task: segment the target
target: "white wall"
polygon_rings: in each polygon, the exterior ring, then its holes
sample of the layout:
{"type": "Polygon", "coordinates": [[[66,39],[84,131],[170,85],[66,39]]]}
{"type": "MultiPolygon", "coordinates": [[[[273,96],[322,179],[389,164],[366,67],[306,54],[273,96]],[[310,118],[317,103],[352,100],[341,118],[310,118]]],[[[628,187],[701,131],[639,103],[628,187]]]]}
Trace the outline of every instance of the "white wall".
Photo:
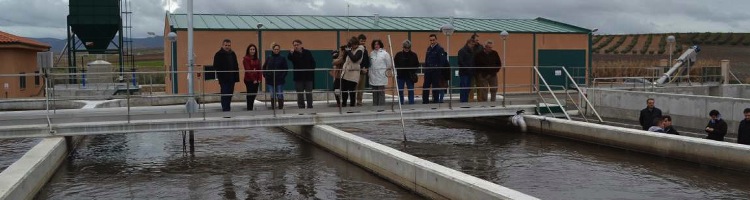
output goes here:
{"type": "Polygon", "coordinates": [[[746,108],[750,108],[750,99],[725,97],[720,97],[676,94],[668,94],[649,92],[630,91],[603,89],[588,89],[587,93],[590,100],[602,117],[616,118],[630,120],[638,120],[640,110],[646,107],[646,100],[654,97],[657,108],[661,109],[664,115],[671,115],[675,126],[685,127],[703,130],[707,124],[709,120],[708,112],[714,109],[719,111],[728,124],[728,137],[735,137],[739,123],[744,118],[743,111],[746,108]]]}

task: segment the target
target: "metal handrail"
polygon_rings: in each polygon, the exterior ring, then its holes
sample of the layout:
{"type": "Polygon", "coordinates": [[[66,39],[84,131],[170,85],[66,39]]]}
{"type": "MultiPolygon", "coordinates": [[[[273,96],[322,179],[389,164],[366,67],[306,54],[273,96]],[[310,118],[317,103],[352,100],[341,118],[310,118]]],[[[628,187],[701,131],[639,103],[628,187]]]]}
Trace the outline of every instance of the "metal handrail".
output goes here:
{"type": "MultiPolygon", "coordinates": [[[[562,105],[557,97],[552,90],[543,76],[538,69],[538,68],[539,67],[535,66],[533,67],[535,71],[544,84],[559,106],[561,106],[562,109],[561,109],[565,116],[568,120],[571,120],[570,116],[564,108],[562,108],[562,105]]],[[[547,106],[549,106],[545,104],[547,103],[544,104],[547,106]]]]}
{"type": "MultiPolygon", "coordinates": [[[[587,95],[581,95],[586,102],[587,104],[592,110],[600,122],[604,122],[603,121],[601,117],[589,100],[586,96],[587,95]]],[[[571,80],[579,94],[584,94],[577,83],[575,81],[564,66],[562,68],[568,78],[571,80]]],[[[576,106],[582,114],[583,117],[583,114],[581,109],[576,103],[576,106]]],[[[574,103],[575,105],[575,100],[574,103]]]]}
{"type": "Polygon", "coordinates": [[[729,70],[727,70],[732,77],[740,84],[743,84],[741,80],[740,82],[740,80],[731,70],[730,68],[729,70]]]}

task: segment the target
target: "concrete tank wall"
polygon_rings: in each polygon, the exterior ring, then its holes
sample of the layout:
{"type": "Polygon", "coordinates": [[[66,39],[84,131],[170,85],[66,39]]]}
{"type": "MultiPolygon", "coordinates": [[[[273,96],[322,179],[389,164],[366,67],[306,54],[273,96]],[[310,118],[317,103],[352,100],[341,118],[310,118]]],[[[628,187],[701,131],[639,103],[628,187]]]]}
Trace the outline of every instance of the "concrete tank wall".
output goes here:
{"type": "Polygon", "coordinates": [[[348,133],[326,125],[306,126],[284,127],[288,130],[339,156],[379,175],[403,187],[432,199],[536,199],[536,198],[496,184],[463,173],[428,161],[348,133]]]}
{"type": "Polygon", "coordinates": [[[656,107],[662,110],[663,114],[672,116],[674,125],[676,126],[702,130],[705,128],[709,120],[708,112],[714,109],[719,111],[728,125],[728,132],[727,137],[736,138],[739,122],[744,119],[743,110],[750,107],[750,99],[738,98],[675,94],[666,94],[650,92],[630,91],[602,89],[588,89],[587,93],[590,100],[602,117],[615,118],[638,121],[640,110],[646,107],[646,100],[649,98],[654,98],[656,107]]]}
{"type": "Polygon", "coordinates": [[[65,137],[53,137],[44,139],[25,154],[17,161],[0,173],[0,199],[32,199],[36,194],[46,183],[54,173],[65,158],[67,154],[67,147],[65,137]]]}
{"type": "Polygon", "coordinates": [[[750,146],[690,137],[652,132],[597,124],[531,115],[526,115],[524,118],[529,129],[534,132],[577,140],[636,151],[714,166],[750,172],[750,146]]]}

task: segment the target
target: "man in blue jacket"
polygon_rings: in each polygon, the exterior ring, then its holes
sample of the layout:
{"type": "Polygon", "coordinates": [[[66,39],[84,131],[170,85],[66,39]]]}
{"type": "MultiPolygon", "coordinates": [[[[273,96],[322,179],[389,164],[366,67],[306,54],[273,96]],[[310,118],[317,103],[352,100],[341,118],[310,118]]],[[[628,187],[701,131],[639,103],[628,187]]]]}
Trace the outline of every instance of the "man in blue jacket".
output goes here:
{"type": "Polygon", "coordinates": [[[444,49],[438,44],[437,39],[435,34],[429,35],[430,45],[427,49],[425,59],[424,67],[426,68],[424,71],[424,78],[422,98],[424,104],[430,103],[429,99],[430,93],[430,88],[432,88],[433,99],[432,103],[443,103],[443,98],[442,100],[444,89],[441,88],[443,80],[443,76],[441,68],[445,66],[447,61],[446,58],[446,53],[444,49]]]}

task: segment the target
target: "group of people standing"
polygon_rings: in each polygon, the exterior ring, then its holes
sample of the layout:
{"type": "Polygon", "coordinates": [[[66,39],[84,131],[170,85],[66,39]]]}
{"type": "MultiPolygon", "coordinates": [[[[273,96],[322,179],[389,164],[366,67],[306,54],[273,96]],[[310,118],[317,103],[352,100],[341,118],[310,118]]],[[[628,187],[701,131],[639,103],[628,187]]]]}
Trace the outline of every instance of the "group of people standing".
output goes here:
{"type": "MultiPolygon", "coordinates": [[[[385,105],[385,88],[395,68],[397,86],[399,90],[399,99],[402,104],[414,104],[414,85],[418,80],[417,72],[421,65],[415,51],[411,51],[412,42],[406,39],[402,44],[402,50],[392,57],[384,48],[383,42],[378,39],[372,41],[368,48],[366,35],[360,34],[359,36],[350,38],[347,44],[332,52],[333,68],[329,74],[334,78],[334,87],[338,106],[362,106],[362,93],[368,83],[372,87],[373,105],[385,105]],[[408,91],[408,98],[406,102],[404,90],[408,91]]],[[[293,48],[286,57],[281,55],[281,45],[274,42],[271,46],[272,52],[261,66],[258,47],[252,43],[248,45],[242,62],[245,75],[243,81],[247,89],[247,110],[253,110],[253,105],[261,83],[265,77],[266,90],[270,94],[272,107],[283,109],[285,81],[288,69],[287,60],[291,61],[294,70],[293,74],[298,108],[313,108],[313,89],[316,64],[311,52],[303,47],[302,40],[292,40],[293,48]]],[[[487,101],[488,88],[491,101],[495,101],[497,90],[497,74],[502,64],[497,52],[492,50],[493,42],[488,40],[483,45],[479,44],[479,35],[473,34],[458,54],[458,58],[461,93],[460,98],[461,102],[469,102],[471,86],[478,86],[477,101],[487,101]]],[[[428,36],[430,44],[425,53],[422,99],[423,104],[442,103],[451,77],[450,66],[445,49],[438,43],[437,35],[432,34],[428,36]]],[[[230,105],[235,83],[239,81],[239,65],[236,54],[231,48],[231,40],[224,39],[220,50],[215,54],[213,63],[221,89],[221,103],[223,111],[231,111],[230,105]]]]}
{"type": "Polygon", "coordinates": [[[385,104],[385,87],[394,68],[391,56],[388,52],[383,49],[384,45],[382,41],[378,39],[372,41],[370,45],[371,52],[370,53],[365,46],[367,40],[366,36],[361,34],[357,37],[352,37],[348,40],[347,45],[342,46],[337,50],[332,53],[333,61],[333,70],[329,73],[334,79],[333,87],[335,91],[337,105],[343,107],[362,106],[362,93],[367,83],[372,87],[373,99],[373,105],[377,106],[385,104]]]}
{"type": "MultiPolygon", "coordinates": [[[[294,40],[292,44],[295,48],[285,57],[281,55],[281,46],[276,43],[271,44],[272,54],[268,56],[262,66],[259,57],[259,52],[258,47],[254,44],[249,44],[246,49],[245,55],[243,58],[243,66],[245,75],[243,81],[247,90],[247,110],[254,110],[254,102],[263,78],[265,78],[267,92],[270,93],[272,107],[282,109],[284,105],[284,97],[283,90],[288,69],[287,60],[291,61],[295,70],[293,74],[293,79],[295,83],[295,89],[297,93],[297,103],[299,108],[313,108],[312,89],[313,89],[314,71],[316,64],[311,52],[302,46],[302,41],[298,40],[294,40]]],[[[222,111],[231,111],[231,100],[235,83],[239,82],[239,70],[236,53],[231,49],[231,40],[225,39],[222,43],[222,47],[214,56],[213,65],[215,69],[220,86],[222,111]]]]}
{"type": "MultiPolygon", "coordinates": [[[[647,100],[647,107],[640,111],[639,122],[643,130],[679,135],[676,129],[672,125],[672,118],[668,115],[662,115],[662,111],[655,107],[655,101],[652,97],[647,100]]],[[[709,139],[719,141],[724,141],[724,137],[726,136],[728,130],[728,126],[725,120],[723,120],[718,110],[710,110],[709,115],[710,119],[704,130],[707,134],[706,139],[709,139]]],[[[745,144],[750,145],[750,107],[743,110],[744,118],[739,124],[737,142],[740,144],[745,144]]]]}
{"type": "MultiPolygon", "coordinates": [[[[474,96],[469,94],[473,87],[480,87],[477,91],[477,101],[487,101],[487,95],[489,90],[491,101],[495,101],[497,92],[498,81],[497,80],[497,74],[502,67],[502,63],[498,53],[492,49],[494,41],[488,40],[481,46],[478,35],[474,33],[467,41],[465,45],[458,53],[458,62],[460,82],[460,102],[467,102],[474,96]]],[[[426,49],[425,60],[423,65],[424,75],[422,104],[436,103],[442,103],[450,81],[451,75],[450,65],[447,57],[447,53],[439,43],[435,34],[431,34],[429,37],[430,46],[426,49]]],[[[397,71],[397,82],[399,90],[400,102],[405,104],[403,90],[406,87],[410,92],[408,98],[408,103],[413,105],[414,101],[413,88],[418,79],[416,74],[416,70],[419,66],[419,61],[415,52],[411,51],[411,42],[407,40],[403,44],[403,50],[397,53],[394,58],[397,71]]]]}
{"type": "Polygon", "coordinates": [[[477,101],[487,101],[488,89],[490,96],[490,101],[496,101],[497,87],[498,86],[497,75],[502,66],[502,62],[497,52],[493,50],[493,41],[488,40],[482,45],[479,41],[479,36],[475,34],[471,38],[467,39],[465,46],[458,51],[458,60],[460,83],[459,81],[460,91],[460,102],[467,102],[474,97],[474,93],[471,88],[478,87],[476,94],[477,101]]]}

